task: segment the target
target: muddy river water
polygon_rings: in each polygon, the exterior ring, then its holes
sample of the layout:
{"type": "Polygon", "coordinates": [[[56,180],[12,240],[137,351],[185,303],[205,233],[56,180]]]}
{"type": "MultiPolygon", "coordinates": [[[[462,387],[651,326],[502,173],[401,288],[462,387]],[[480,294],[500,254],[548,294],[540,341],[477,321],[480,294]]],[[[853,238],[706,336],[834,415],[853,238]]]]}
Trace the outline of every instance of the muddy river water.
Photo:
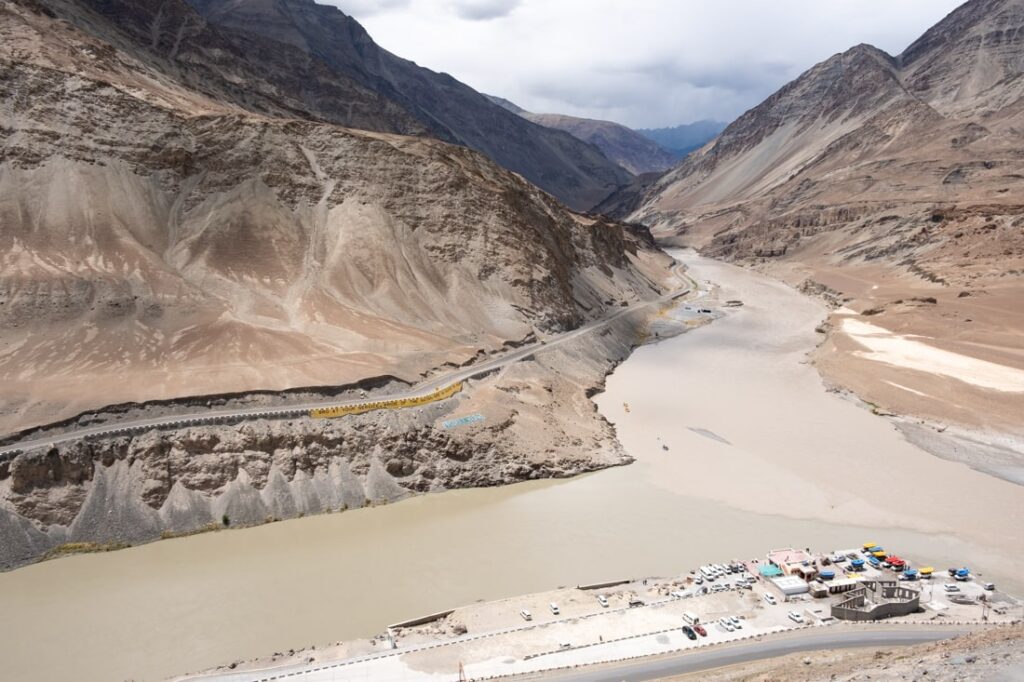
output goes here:
{"type": "Polygon", "coordinates": [[[1024,589],[1010,562],[1024,554],[1024,489],[914,449],[883,419],[827,391],[804,357],[817,341],[813,328],[826,312],[819,304],[752,273],[685,255],[696,277],[721,284],[720,300],[738,298],[746,303],[710,326],[638,351],[613,374],[598,402],[637,463],[576,478],[425,496],[388,506],[159,542],[114,553],[64,558],[0,575],[0,679],[149,680],[287,649],[379,633],[387,623],[474,601],[618,577],[675,574],[706,562],[763,555],[770,547],[791,546],[830,549],[877,541],[922,564],[967,565],[1019,593],[1024,589]]]}

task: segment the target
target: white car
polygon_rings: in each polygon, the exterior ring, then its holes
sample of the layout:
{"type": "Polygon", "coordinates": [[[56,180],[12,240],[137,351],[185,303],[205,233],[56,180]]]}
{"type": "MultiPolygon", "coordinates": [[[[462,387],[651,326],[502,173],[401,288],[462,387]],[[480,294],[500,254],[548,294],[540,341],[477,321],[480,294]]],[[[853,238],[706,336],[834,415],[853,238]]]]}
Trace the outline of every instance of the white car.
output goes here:
{"type": "Polygon", "coordinates": [[[739,618],[735,616],[731,616],[730,619],[731,622],[736,629],[742,629],[742,624],[739,618]]]}
{"type": "Polygon", "coordinates": [[[763,594],[764,601],[770,605],[777,605],[777,600],[773,595],[769,594],[763,594]]]}
{"type": "Polygon", "coordinates": [[[521,609],[519,613],[524,620],[528,621],[532,621],[532,615],[530,611],[526,609],[521,609]]]}
{"type": "Polygon", "coordinates": [[[549,607],[551,611],[554,615],[558,615],[560,614],[560,610],[557,604],[553,602],[549,604],[549,607]]]}
{"type": "Polygon", "coordinates": [[[597,595],[597,600],[601,606],[607,608],[609,605],[608,601],[605,596],[601,595],[597,595]]]}
{"type": "Polygon", "coordinates": [[[787,616],[796,623],[801,624],[805,621],[802,616],[799,612],[795,611],[790,611],[787,616]]]}
{"type": "Polygon", "coordinates": [[[951,593],[960,592],[959,586],[952,584],[944,584],[944,588],[946,592],[951,593]]]}
{"type": "Polygon", "coordinates": [[[717,623],[727,632],[734,632],[735,629],[731,622],[726,618],[721,618],[717,623]]]}

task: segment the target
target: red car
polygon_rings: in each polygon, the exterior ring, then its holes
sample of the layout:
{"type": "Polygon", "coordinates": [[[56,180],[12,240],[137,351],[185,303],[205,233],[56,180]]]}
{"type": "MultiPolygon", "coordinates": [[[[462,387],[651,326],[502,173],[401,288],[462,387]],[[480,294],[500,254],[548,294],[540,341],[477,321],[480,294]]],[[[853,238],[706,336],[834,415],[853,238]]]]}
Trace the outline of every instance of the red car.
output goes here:
{"type": "Polygon", "coordinates": [[[697,624],[692,627],[696,633],[703,637],[707,637],[707,632],[703,626],[699,624],[697,624]]]}

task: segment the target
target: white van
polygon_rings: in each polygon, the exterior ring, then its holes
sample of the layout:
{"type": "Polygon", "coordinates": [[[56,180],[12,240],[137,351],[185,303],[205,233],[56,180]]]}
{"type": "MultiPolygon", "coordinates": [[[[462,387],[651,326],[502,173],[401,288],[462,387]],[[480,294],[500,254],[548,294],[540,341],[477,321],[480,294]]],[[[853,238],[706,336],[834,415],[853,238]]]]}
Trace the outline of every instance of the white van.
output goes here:
{"type": "Polygon", "coordinates": [[[528,621],[532,621],[532,615],[530,611],[526,609],[521,609],[519,613],[524,620],[528,621]]]}
{"type": "Polygon", "coordinates": [[[699,617],[695,614],[691,612],[687,611],[683,613],[683,618],[686,623],[690,625],[696,625],[700,623],[699,617]]]}
{"type": "Polygon", "coordinates": [[[790,611],[787,616],[796,623],[801,624],[805,621],[802,616],[799,612],[795,611],[790,611]]]}
{"type": "Polygon", "coordinates": [[[601,606],[607,608],[609,605],[608,601],[605,596],[601,595],[597,595],[597,600],[601,606]]]}
{"type": "Polygon", "coordinates": [[[558,615],[560,614],[560,610],[557,604],[553,602],[549,603],[549,607],[551,611],[554,615],[558,615]]]}

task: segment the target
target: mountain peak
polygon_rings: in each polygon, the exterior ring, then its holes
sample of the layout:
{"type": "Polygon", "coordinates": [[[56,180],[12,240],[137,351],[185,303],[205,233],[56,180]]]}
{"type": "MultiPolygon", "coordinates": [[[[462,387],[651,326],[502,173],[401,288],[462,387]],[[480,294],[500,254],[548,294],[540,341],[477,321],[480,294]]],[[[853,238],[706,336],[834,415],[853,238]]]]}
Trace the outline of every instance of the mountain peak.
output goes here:
{"type": "Polygon", "coordinates": [[[905,74],[904,82],[914,94],[944,112],[954,112],[973,105],[969,101],[981,97],[981,106],[1002,106],[1024,94],[1024,80],[1019,77],[1024,68],[1024,0],[971,0],[952,12],[913,43],[896,60],[905,74]],[[1004,83],[1008,79],[1016,79],[1016,86],[998,93],[989,92],[998,84],[1004,83]],[[996,100],[988,101],[994,95],[996,100]]]}

